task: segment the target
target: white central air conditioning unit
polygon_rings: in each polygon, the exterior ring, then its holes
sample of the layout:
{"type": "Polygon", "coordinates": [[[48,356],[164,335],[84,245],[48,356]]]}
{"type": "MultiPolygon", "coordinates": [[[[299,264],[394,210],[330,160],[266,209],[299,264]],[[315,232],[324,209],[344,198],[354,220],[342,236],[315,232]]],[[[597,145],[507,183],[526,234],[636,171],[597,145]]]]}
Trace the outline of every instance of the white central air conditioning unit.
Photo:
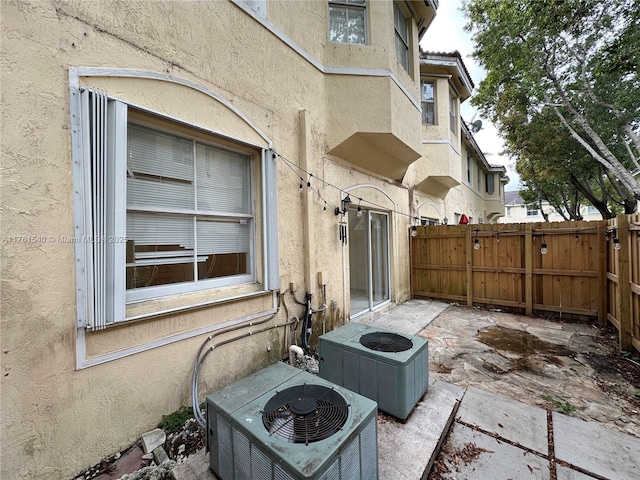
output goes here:
{"type": "Polygon", "coordinates": [[[380,409],[400,419],[406,419],[428,388],[428,340],[417,336],[401,335],[392,331],[357,323],[351,322],[319,337],[319,375],[324,378],[376,401],[380,409]]]}
{"type": "Polygon", "coordinates": [[[210,467],[221,480],[278,480],[311,479],[369,480],[378,478],[377,447],[377,406],[374,401],[331,383],[317,376],[279,362],[268,367],[208,396],[207,404],[208,445],[210,453],[210,467]]]}

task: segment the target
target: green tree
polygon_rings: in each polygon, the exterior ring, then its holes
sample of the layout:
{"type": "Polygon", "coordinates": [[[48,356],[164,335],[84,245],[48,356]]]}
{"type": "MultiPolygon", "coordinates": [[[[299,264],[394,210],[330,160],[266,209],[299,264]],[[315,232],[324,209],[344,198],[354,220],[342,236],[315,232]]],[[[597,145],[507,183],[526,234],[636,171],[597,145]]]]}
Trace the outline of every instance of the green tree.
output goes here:
{"type": "Polygon", "coordinates": [[[463,8],[469,22],[466,28],[472,33],[475,44],[474,55],[488,73],[471,102],[496,123],[504,135],[529,123],[534,116],[551,111],[581,149],[602,166],[600,180],[610,184],[604,186],[619,193],[627,212],[635,211],[636,200],[640,200],[640,184],[635,177],[640,169],[640,0],[612,0],[605,2],[590,0],[468,0],[463,8]]]}
{"type": "MultiPolygon", "coordinates": [[[[616,191],[603,168],[570,134],[554,113],[549,109],[545,109],[541,112],[533,115],[528,119],[522,118],[520,122],[506,132],[506,149],[510,156],[516,159],[516,167],[524,187],[520,194],[527,203],[536,203],[540,209],[543,201],[547,201],[565,220],[583,220],[579,208],[587,202],[598,209],[604,218],[610,218],[624,208],[626,198],[616,191]]],[[[632,206],[636,200],[631,198],[632,206]]]]}

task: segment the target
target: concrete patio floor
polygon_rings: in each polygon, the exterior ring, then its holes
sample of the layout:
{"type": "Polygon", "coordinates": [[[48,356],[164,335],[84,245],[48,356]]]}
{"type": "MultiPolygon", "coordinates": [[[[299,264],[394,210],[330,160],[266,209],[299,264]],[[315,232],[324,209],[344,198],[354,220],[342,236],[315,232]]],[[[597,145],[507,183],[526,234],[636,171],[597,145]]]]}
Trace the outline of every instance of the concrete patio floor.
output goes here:
{"type": "MultiPolygon", "coordinates": [[[[378,459],[380,480],[461,479],[540,479],[563,480],[610,479],[628,480],[640,478],[640,417],[636,392],[613,372],[597,371],[599,355],[604,355],[603,347],[595,340],[597,330],[590,325],[562,323],[492,311],[465,308],[431,300],[411,300],[385,311],[358,318],[359,322],[429,339],[430,388],[404,423],[381,412],[378,417],[378,459]]],[[[208,456],[201,452],[173,470],[175,480],[207,480],[216,478],[208,468],[208,456]]]]}

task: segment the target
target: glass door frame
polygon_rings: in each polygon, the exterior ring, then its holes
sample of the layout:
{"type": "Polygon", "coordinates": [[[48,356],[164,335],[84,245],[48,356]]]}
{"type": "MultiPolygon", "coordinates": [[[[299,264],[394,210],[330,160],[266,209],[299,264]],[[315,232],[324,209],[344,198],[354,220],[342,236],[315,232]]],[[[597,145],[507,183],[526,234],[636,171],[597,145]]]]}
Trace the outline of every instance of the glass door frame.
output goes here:
{"type": "Polygon", "coordinates": [[[350,304],[350,313],[352,318],[371,312],[391,302],[391,246],[390,215],[388,212],[376,210],[362,209],[362,214],[365,218],[366,224],[366,244],[361,246],[366,247],[366,273],[367,277],[366,287],[367,307],[356,312],[353,308],[353,283],[351,279],[354,271],[351,263],[353,259],[351,251],[353,236],[351,228],[353,227],[354,223],[352,219],[352,215],[357,215],[357,208],[351,208],[349,211],[349,229],[348,234],[349,254],[349,267],[350,271],[349,280],[350,304]],[[374,300],[373,286],[374,264],[373,254],[372,215],[379,215],[385,218],[385,226],[386,234],[382,240],[386,246],[386,250],[384,253],[384,258],[386,273],[384,277],[386,293],[384,299],[376,303],[374,300]]]}

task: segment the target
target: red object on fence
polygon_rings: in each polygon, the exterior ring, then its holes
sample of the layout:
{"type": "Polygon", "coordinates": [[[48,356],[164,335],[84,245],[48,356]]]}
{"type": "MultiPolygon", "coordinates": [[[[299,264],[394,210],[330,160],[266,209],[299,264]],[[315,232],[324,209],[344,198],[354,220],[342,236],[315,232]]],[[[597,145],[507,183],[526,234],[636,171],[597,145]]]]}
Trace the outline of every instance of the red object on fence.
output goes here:
{"type": "Polygon", "coordinates": [[[462,214],[459,221],[459,224],[468,224],[469,222],[469,220],[466,214],[462,214]]]}

